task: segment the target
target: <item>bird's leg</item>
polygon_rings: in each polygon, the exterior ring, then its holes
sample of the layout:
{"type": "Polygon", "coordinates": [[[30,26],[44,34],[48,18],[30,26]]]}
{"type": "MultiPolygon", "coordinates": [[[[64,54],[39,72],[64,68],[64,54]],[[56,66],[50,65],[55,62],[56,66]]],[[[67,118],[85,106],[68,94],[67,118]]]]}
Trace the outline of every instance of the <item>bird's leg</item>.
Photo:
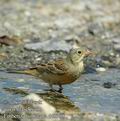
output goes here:
{"type": "Polygon", "coordinates": [[[62,85],[59,85],[59,89],[58,92],[61,93],[62,93],[63,88],[62,85]]]}
{"type": "Polygon", "coordinates": [[[50,91],[55,92],[55,91],[52,84],[49,84],[50,89],[45,89],[45,91],[50,91]]]}
{"type": "Polygon", "coordinates": [[[54,89],[52,84],[49,84],[50,88],[50,91],[54,92],[56,90],[54,89]]]}
{"type": "Polygon", "coordinates": [[[53,90],[53,85],[51,84],[49,84],[51,90],[53,90]]]}

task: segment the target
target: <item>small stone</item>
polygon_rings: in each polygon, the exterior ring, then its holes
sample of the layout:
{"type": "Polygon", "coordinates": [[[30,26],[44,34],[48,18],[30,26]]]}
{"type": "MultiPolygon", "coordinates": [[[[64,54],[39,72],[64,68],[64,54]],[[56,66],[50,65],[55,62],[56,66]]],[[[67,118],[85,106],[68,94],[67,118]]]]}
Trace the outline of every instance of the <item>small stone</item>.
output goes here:
{"type": "Polygon", "coordinates": [[[46,115],[54,114],[56,111],[55,107],[53,107],[53,106],[49,104],[38,95],[33,93],[30,94],[25,97],[26,100],[30,100],[34,102],[39,102],[32,105],[39,108],[40,108],[42,112],[43,111],[46,115]]]}
{"type": "Polygon", "coordinates": [[[111,88],[117,84],[110,82],[106,82],[103,84],[104,88],[111,88]]]}
{"type": "Polygon", "coordinates": [[[36,61],[39,61],[43,58],[36,58],[36,61]]]}
{"type": "Polygon", "coordinates": [[[25,80],[23,79],[18,79],[15,81],[20,82],[25,82],[25,80]]]}
{"type": "Polygon", "coordinates": [[[4,21],[4,27],[9,28],[11,28],[11,24],[10,23],[6,21],[5,23],[4,21]]]}
{"type": "Polygon", "coordinates": [[[72,47],[72,45],[71,45],[66,42],[61,40],[61,41],[52,40],[48,40],[46,41],[34,43],[29,43],[25,44],[25,49],[32,50],[34,50],[41,49],[45,51],[58,50],[69,51],[72,47]]]}
{"type": "Polygon", "coordinates": [[[29,11],[25,11],[24,14],[29,17],[30,15],[31,17],[31,12],[29,11]]]}
{"type": "Polygon", "coordinates": [[[105,66],[109,67],[113,65],[113,63],[107,60],[103,60],[102,62],[105,66]]]}
{"type": "Polygon", "coordinates": [[[114,38],[112,41],[113,44],[120,44],[120,38],[114,38]]]}
{"type": "Polygon", "coordinates": [[[26,43],[28,43],[32,41],[29,39],[26,39],[22,40],[26,43]]]}
{"type": "Polygon", "coordinates": [[[23,41],[19,36],[15,36],[15,35],[11,37],[6,35],[2,35],[4,36],[0,36],[0,44],[7,45],[7,46],[12,45],[19,45],[23,43],[23,41]]]}
{"type": "Polygon", "coordinates": [[[96,68],[97,73],[98,72],[103,72],[107,70],[103,67],[98,67],[100,68],[96,68]]]}
{"type": "Polygon", "coordinates": [[[8,55],[5,53],[0,53],[0,60],[3,60],[8,58],[8,55]]]}
{"type": "Polygon", "coordinates": [[[120,44],[115,44],[114,47],[115,50],[120,52],[120,44]]]}

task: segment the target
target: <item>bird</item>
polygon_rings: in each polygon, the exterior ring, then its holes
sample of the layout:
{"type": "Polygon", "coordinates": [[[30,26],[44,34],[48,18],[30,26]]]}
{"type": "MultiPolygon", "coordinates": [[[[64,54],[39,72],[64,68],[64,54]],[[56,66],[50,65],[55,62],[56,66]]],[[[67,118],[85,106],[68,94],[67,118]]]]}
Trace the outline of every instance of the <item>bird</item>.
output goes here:
{"type": "Polygon", "coordinates": [[[63,87],[63,85],[69,84],[77,80],[80,76],[84,70],[84,59],[93,53],[89,50],[84,48],[79,47],[79,48],[70,49],[70,50],[67,55],[66,58],[53,60],[54,61],[49,61],[45,63],[42,63],[34,67],[31,67],[27,69],[23,70],[17,70],[13,72],[27,74],[37,77],[41,79],[45,82],[49,84],[50,88],[51,91],[55,91],[53,87],[53,85],[57,85],[59,86],[59,90],[56,90],[61,93],[62,93],[63,87]]]}

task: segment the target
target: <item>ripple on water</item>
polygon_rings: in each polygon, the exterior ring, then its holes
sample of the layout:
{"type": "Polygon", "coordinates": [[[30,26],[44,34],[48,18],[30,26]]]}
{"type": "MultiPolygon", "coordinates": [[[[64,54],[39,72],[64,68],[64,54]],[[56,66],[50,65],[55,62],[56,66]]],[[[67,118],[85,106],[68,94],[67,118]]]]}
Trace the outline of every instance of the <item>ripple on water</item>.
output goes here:
{"type": "MultiPolygon", "coordinates": [[[[120,73],[119,75],[120,70],[112,69],[105,72],[100,73],[96,74],[85,74],[77,81],[69,85],[65,85],[64,88],[64,95],[68,96],[81,110],[81,111],[85,111],[102,112],[116,113],[120,113],[120,104],[119,106],[120,98],[120,91],[118,87],[120,86],[120,80],[119,82],[120,77],[120,73]],[[103,84],[108,82],[116,84],[110,88],[105,88],[103,85],[103,84]]],[[[0,84],[0,98],[7,101],[11,102],[13,101],[17,101],[19,102],[22,98],[23,97],[19,94],[12,94],[7,92],[3,90],[3,88],[8,87],[14,87],[23,89],[27,89],[31,92],[39,92],[47,88],[48,88],[45,83],[34,78],[30,76],[17,74],[9,74],[2,72],[0,72],[1,79],[0,84]],[[24,82],[17,82],[16,79],[21,79],[21,78],[25,80],[24,82]],[[7,78],[3,79],[3,78],[5,74],[7,78]]],[[[4,107],[4,101],[0,100],[0,107],[4,107]]]]}

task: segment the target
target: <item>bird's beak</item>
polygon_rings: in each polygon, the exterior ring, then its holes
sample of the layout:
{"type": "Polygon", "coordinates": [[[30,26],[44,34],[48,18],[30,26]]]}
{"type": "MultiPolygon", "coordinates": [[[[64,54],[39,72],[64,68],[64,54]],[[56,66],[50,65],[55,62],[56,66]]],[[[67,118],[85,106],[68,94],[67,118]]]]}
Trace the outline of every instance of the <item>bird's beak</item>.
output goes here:
{"type": "Polygon", "coordinates": [[[85,52],[85,56],[95,55],[94,54],[92,51],[88,50],[86,51],[85,52]]]}

